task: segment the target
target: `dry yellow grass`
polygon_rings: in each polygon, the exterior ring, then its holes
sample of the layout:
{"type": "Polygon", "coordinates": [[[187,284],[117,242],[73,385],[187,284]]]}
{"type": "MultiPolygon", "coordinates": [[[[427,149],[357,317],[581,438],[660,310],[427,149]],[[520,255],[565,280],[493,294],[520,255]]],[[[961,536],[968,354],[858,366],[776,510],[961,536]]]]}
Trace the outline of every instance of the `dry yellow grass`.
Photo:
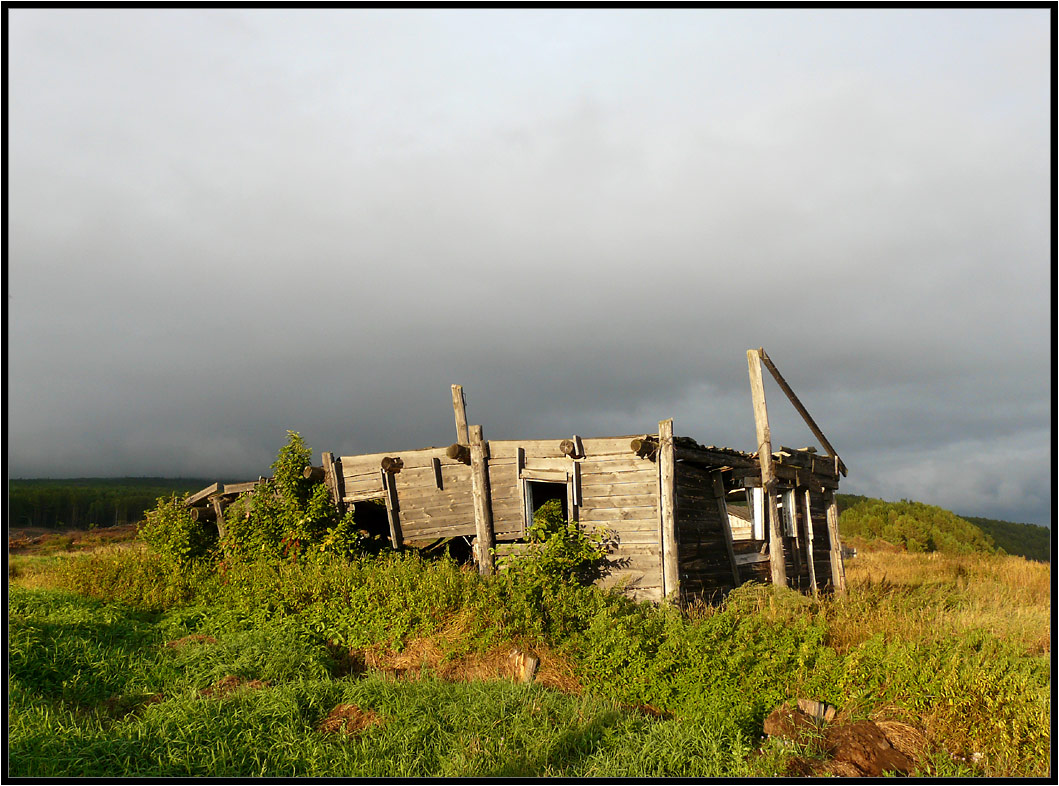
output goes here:
{"type": "Polygon", "coordinates": [[[1012,556],[924,554],[864,550],[845,564],[849,594],[833,604],[832,611],[843,623],[833,628],[842,639],[833,643],[842,646],[853,646],[877,633],[924,640],[934,640],[977,630],[1023,645],[1028,655],[1049,652],[1051,634],[1050,565],[1012,556]]]}

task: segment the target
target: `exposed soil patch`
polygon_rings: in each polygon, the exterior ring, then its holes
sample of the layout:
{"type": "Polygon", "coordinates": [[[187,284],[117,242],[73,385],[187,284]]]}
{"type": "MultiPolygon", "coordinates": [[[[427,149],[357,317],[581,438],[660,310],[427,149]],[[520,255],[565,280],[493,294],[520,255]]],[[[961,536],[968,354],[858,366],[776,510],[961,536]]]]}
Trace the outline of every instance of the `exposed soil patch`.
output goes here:
{"type": "Polygon", "coordinates": [[[101,527],[88,530],[58,530],[29,527],[9,531],[9,553],[19,553],[50,552],[60,550],[83,550],[132,541],[138,536],[138,523],[130,523],[111,527],[101,527]]]}
{"type": "MultiPolygon", "coordinates": [[[[476,652],[455,656],[443,649],[435,638],[420,638],[412,641],[401,652],[385,651],[373,648],[350,652],[350,663],[363,663],[365,669],[381,672],[390,679],[416,679],[427,673],[446,681],[469,681],[507,679],[526,682],[525,659],[517,655],[529,651],[511,644],[498,645],[484,652],[476,652]]],[[[572,665],[554,653],[536,650],[532,654],[538,660],[531,679],[546,687],[573,694],[579,694],[582,688],[575,677],[572,665]]]]}
{"type": "Polygon", "coordinates": [[[341,733],[347,735],[354,735],[373,725],[381,724],[381,718],[371,710],[363,710],[352,704],[342,704],[337,706],[317,725],[316,730],[320,733],[330,734],[341,733]]]}
{"type": "Polygon", "coordinates": [[[165,644],[165,647],[176,650],[181,650],[190,645],[199,643],[208,645],[217,644],[216,639],[208,635],[196,634],[192,634],[176,640],[170,641],[165,644]]]}
{"type": "Polygon", "coordinates": [[[200,696],[207,697],[222,698],[242,689],[251,690],[261,689],[269,686],[268,681],[254,680],[246,680],[234,675],[229,675],[216,682],[213,686],[206,688],[199,692],[200,696]]]}

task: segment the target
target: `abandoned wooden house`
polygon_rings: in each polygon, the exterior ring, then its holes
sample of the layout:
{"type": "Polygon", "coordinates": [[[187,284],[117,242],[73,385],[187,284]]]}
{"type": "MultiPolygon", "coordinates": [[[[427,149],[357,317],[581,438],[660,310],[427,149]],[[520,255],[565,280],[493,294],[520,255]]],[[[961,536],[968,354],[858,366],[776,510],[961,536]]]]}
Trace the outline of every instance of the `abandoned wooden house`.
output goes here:
{"type": "MultiPolygon", "coordinates": [[[[687,601],[720,597],[731,588],[751,580],[777,583],[814,593],[845,588],[835,492],[846,467],[762,348],[747,352],[758,448],[750,452],[704,445],[688,437],[674,436],[672,419],[659,422],[657,433],[596,438],[578,437],[531,440],[485,440],[481,426],[467,424],[462,387],[452,386],[458,441],[450,446],[352,456],[323,455],[322,466],[306,470],[325,481],[340,510],[355,509],[355,520],[385,511],[384,525],[394,546],[425,545],[445,539],[466,539],[483,574],[493,572],[495,559],[518,551],[524,544],[536,510],[548,500],[558,499],[567,518],[587,532],[604,531],[610,552],[602,585],[615,585],[637,599],[687,601]],[[765,365],[826,450],[826,457],[813,448],[772,450],[761,366],[765,365]]],[[[211,503],[210,517],[222,522],[224,503],[254,484],[214,485],[185,500],[194,510],[211,503]]]]}

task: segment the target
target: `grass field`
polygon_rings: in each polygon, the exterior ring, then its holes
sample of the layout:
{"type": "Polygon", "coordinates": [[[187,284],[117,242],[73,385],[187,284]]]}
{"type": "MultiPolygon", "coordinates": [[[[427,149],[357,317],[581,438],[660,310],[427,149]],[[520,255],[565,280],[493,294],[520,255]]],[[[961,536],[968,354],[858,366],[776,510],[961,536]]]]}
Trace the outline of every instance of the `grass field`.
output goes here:
{"type": "Polygon", "coordinates": [[[609,596],[589,587],[530,596],[499,581],[486,581],[449,561],[429,562],[408,554],[343,563],[332,560],[233,567],[226,573],[173,571],[132,542],[99,542],[86,549],[77,538],[67,549],[13,553],[9,566],[9,775],[26,777],[359,776],[767,777],[792,773],[796,761],[826,765],[826,752],[763,736],[763,720],[776,705],[802,697],[826,701],[840,708],[836,723],[866,719],[904,725],[915,738],[916,776],[1049,776],[1050,750],[1050,575],[1048,565],[1006,556],[921,554],[863,550],[847,564],[848,594],[817,602],[785,590],[750,585],[733,592],[721,607],[699,606],[683,614],[609,596]],[[533,684],[515,681],[508,656],[513,649],[538,653],[542,666],[533,684]]]}

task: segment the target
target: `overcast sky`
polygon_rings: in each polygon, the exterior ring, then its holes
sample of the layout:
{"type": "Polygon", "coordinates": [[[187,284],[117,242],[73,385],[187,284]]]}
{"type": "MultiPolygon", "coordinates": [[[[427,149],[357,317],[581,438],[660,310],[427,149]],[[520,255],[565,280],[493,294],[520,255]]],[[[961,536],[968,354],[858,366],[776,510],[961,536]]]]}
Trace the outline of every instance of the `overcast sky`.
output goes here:
{"type": "MultiPolygon", "coordinates": [[[[674,417],[676,433],[749,451],[756,447],[745,350],[763,345],[850,468],[841,491],[938,504],[961,513],[1048,524],[1051,501],[1050,18],[1047,9],[270,10],[8,9],[7,451],[9,477],[156,475],[242,480],[265,474],[288,429],[299,430],[313,449],[346,455],[450,444],[455,438],[449,385],[464,384],[470,420],[494,440],[654,433],[660,419],[674,417]]],[[[765,380],[774,445],[816,444],[777,386],[765,380]]]]}

